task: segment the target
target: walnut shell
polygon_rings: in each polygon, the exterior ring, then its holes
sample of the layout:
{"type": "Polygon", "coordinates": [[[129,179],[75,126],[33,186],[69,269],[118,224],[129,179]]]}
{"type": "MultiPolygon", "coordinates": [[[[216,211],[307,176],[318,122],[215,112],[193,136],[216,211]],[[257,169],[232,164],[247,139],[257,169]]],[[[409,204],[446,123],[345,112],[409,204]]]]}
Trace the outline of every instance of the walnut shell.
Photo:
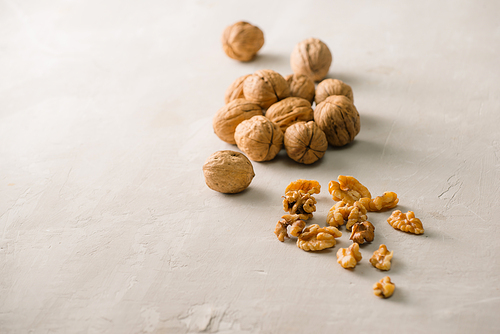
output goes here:
{"type": "Polygon", "coordinates": [[[246,154],[251,160],[258,161],[265,161],[272,160],[278,153],[281,149],[283,144],[283,133],[279,127],[279,126],[263,116],[255,116],[250,119],[242,122],[236,127],[235,135],[234,135],[238,148],[246,154]]]}
{"type": "Polygon", "coordinates": [[[267,111],[265,115],[269,119],[280,126],[281,129],[284,133],[288,127],[297,122],[302,121],[309,121],[313,120],[313,110],[310,103],[306,100],[302,98],[296,97],[288,97],[272,105],[267,111]]]}
{"type": "Polygon", "coordinates": [[[308,76],[315,81],[320,81],[325,77],[329,70],[332,60],[332,55],[327,45],[317,38],[310,38],[305,40],[304,40],[297,44],[292,52],[290,61],[292,70],[296,74],[303,74],[308,76]]]}
{"type": "Polygon", "coordinates": [[[360,115],[350,99],[344,96],[339,95],[335,95],[329,97],[318,105],[317,106],[314,111],[314,119],[317,124],[325,133],[329,144],[333,146],[342,146],[350,143],[359,132],[360,130],[360,115]]]}
{"type": "Polygon", "coordinates": [[[285,77],[285,79],[288,83],[290,88],[290,96],[295,97],[299,97],[303,98],[307,100],[312,104],[314,100],[315,92],[315,85],[313,80],[308,76],[300,74],[292,74],[285,77]]]}
{"type": "Polygon", "coordinates": [[[225,103],[227,104],[232,101],[239,98],[244,98],[243,89],[243,84],[244,80],[251,74],[247,74],[236,79],[227,89],[225,93],[225,103]]]}
{"type": "Polygon", "coordinates": [[[348,97],[354,103],[352,87],[337,79],[325,79],[318,84],[316,91],[315,101],[317,105],[323,101],[328,97],[334,95],[342,95],[348,97]]]}
{"type": "Polygon", "coordinates": [[[234,137],[234,133],[237,126],[239,124],[243,121],[257,115],[263,115],[262,110],[258,104],[250,102],[244,99],[237,99],[218,110],[213,120],[213,128],[216,135],[222,140],[231,144],[236,144],[234,137]]]}
{"type": "Polygon", "coordinates": [[[264,109],[266,109],[276,102],[290,96],[290,92],[288,84],[284,78],[278,73],[272,70],[259,70],[245,80],[243,86],[244,97],[248,100],[257,103],[264,109]]]}
{"type": "Polygon", "coordinates": [[[224,52],[231,58],[242,61],[251,61],[264,44],[264,36],[262,30],[255,26],[247,22],[240,21],[226,28],[223,33],[222,37],[222,41],[224,52]]]}
{"type": "Polygon", "coordinates": [[[227,150],[215,152],[207,159],[203,166],[205,181],[208,187],[216,191],[223,193],[239,193],[249,186],[254,176],[255,176],[252,164],[246,156],[238,152],[227,150]]]}
{"type": "Polygon", "coordinates": [[[326,135],[324,133],[312,120],[308,122],[298,122],[290,126],[286,131],[284,137],[284,143],[287,154],[292,159],[297,162],[305,164],[312,164],[323,157],[328,147],[328,143],[326,139],[326,135]]]}

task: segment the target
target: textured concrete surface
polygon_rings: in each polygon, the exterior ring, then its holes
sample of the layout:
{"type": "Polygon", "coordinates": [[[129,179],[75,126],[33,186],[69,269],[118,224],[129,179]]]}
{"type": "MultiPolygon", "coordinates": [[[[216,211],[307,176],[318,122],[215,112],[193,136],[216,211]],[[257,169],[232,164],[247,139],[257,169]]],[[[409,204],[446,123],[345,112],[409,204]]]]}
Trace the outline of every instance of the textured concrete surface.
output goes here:
{"type": "Polygon", "coordinates": [[[495,332],[500,328],[500,244],[497,239],[500,178],[500,69],[498,65],[500,42],[499,2],[489,1],[249,1],[27,1],[3,0],[0,5],[0,333],[364,333],[371,332],[454,333],[495,332]],[[322,161],[311,166],[297,165],[282,152],[275,161],[253,164],[257,175],[245,193],[229,196],[213,192],[204,183],[201,167],[208,155],[220,149],[238,149],[219,140],[212,132],[212,116],[223,104],[224,90],[238,76],[266,68],[290,74],[289,55],[296,43],[314,35],[329,44],[335,59],[328,75],[352,85],[356,105],[361,115],[361,132],[351,146],[328,150],[322,161]],[[399,210],[413,210],[425,225],[425,235],[417,236],[395,231],[385,222],[390,212],[369,214],[376,228],[376,241],[361,248],[363,259],[353,271],[344,270],[335,262],[337,249],[350,245],[346,232],[334,249],[311,254],[298,249],[292,240],[280,243],[272,232],[282,213],[281,197],[287,184],[298,178],[318,179],[323,188],[318,197],[318,210],[311,222],[324,225],[328,209],[333,205],[326,185],[340,174],[354,175],[376,195],[394,190],[401,198],[399,210]],[[226,57],[219,42],[224,27],[239,20],[247,20],[261,27],[267,40],[256,61],[242,64],[226,57]],[[386,275],[370,266],[368,259],[381,242],[394,252],[393,268],[388,273],[398,288],[392,298],[383,301],[372,294],[372,284],[386,275]]]}

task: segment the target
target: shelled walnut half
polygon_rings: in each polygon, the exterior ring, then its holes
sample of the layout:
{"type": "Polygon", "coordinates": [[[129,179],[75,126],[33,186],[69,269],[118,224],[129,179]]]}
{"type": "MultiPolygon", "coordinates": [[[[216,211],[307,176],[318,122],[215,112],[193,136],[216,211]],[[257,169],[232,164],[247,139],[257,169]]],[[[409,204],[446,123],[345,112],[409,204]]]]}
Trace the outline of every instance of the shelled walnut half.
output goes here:
{"type": "Polygon", "coordinates": [[[372,198],[369,190],[356,179],[351,176],[338,175],[338,182],[332,180],[329,184],[329,191],[332,196],[333,200],[338,201],[343,201],[351,205],[358,201],[362,198],[372,198]]]}
{"type": "Polygon", "coordinates": [[[362,222],[356,223],[352,226],[352,230],[350,238],[354,243],[363,244],[372,242],[374,239],[374,233],[375,227],[369,221],[366,221],[362,222]]]}
{"type": "Polygon", "coordinates": [[[391,280],[389,276],[387,276],[383,278],[378,282],[374,284],[373,289],[375,295],[382,298],[389,298],[394,292],[395,288],[395,284],[391,282],[391,280]]]}
{"type": "Polygon", "coordinates": [[[359,203],[360,202],[366,207],[368,211],[373,212],[377,212],[388,209],[394,208],[398,204],[399,200],[396,193],[392,192],[385,192],[382,196],[378,196],[374,198],[367,198],[367,197],[359,199],[359,203]]]}
{"type": "Polygon", "coordinates": [[[393,257],[393,251],[389,252],[385,244],[380,244],[379,249],[375,251],[369,261],[376,268],[380,270],[384,270],[385,271],[390,270],[391,266],[391,261],[393,257]]]}
{"type": "Polygon", "coordinates": [[[356,223],[365,221],[367,219],[366,210],[363,205],[356,201],[353,205],[350,205],[344,201],[340,201],[335,204],[329,211],[327,215],[327,223],[331,226],[337,227],[342,225],[347,221],[346,229],[350,231],[352,226],[356,223]]]}
{"type": "Polygon", "coordinates": [[[277,222],[274,232],[278,239],[282,242],[288,237],[288,233],[294,237],[298,237],[306,225],[306,222],[300,219],[298,215],[283,215],[281,220],[277,222]],[[288,232],[288,227],[290,228],[288,232]]]}
{"type": "Polygon", "coordinates": [[[395,229],[402,230],[400,231],[416,234],[424,234],[424,229],[422,223],[419,218],[415,218],[414,212],[409,211],[405,214],[399,210],[395,210],[387,220],[390,225],[395,229]]]}
{"type": "Polygon", "coordinates": [[[352,245],[347,248],[340,248],[338,252],[337,253],[337,261],[342,267],[347,269],[350,268],[354,268],[357,264],[362,258],[362,256],[359,250],[359,244],[355,243],[352,244],[352,245]]]}
{"type": "Polygon", "coordinates": [[[300,219],[307,220],[313,217],[313,212],[315,212],[316,208],[315,204],[317,203],[316,199],[310,194],[301,190],[294,191],[289,191],[285,193],[285,196],[283,196],[283,208],[285,212],[289,212],[291,214],[295,214],[299,215],[300,219]]]}
{"type": "Polygon", "coordinates": [[[322,228],[318,224],[314,224],[305,228],[299,236],[297,242],[298,247],[305,251],[317,251],[329,248],[335,246],[336,242],[335,238],[339,238],[342,234],[339,230],[334,227],[330,227],[330,226],[322,228]]]}

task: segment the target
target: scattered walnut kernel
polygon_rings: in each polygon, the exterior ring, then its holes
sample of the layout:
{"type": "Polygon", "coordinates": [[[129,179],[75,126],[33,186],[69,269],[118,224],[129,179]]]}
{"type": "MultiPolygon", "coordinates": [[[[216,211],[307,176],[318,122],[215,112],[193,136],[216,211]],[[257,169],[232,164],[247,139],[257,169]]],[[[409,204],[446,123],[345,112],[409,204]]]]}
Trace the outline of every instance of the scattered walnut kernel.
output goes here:
{"type": "Polygon", "coordinates": [[[243,84],[246,78],[250,76],[250,74],[247,74],[236,79],[227,89],[225,93],[225,104],[227,104],[235,99],[244,98],[243,89],[243,84]]]}
{"type": "Polygon", "coordinates": [[[329,211],[327,215],[327,223],[331,226],[337,227],[343,225],[347,221],[346,229],[350,230],[352,226],[356,223],[365,221],[367,219],[366,210],[363,205],[356,201],[353,205],[349,205],[346,201],[340,201],[335,204],[329,211]]]}
{"type": "Polygon", "coordinates": [[[399,200],[396,193],[392,192],[385,192],[382,196],[378,196],[374,198],[362,198],[358,200],[366,207],[368,211],[372,212],[376,212],[384,210],[394,208],[398,204],[399,200]]]}
{"type": "Polygon", "coordinates": [[[380,282],[375,283],[373,287],[374,293],[376,296],[384,298],[389,298],[393,293],[395,289],[395,284],[392,283],[390,278],[391,277],[387,276],[383,278],[379,281],[380,282]]]}
{"type": "Polygon", "coordinates": [[[315,92],[315,87],[314,82],[309,76],[301,74],[292,74],[285,77],[285,79],[288,83],[290,88],[290,96],[295,97],[299,97],[303,98],[307,100],[312,104],[314,100],[315,92]]]}
{"type": "Polygon", "coordinates": [[[338,181],[340,182],[332,181],[329,184],[329,191],[332,196],[333,200],[338,201],[344,201],[349,204],[353,205],[352,204],[362,198],[371,198],[371,195],[368,189],[352,176],[348,176],[338,175],[338,181]]]}
{"type": "Polygon", "coordinates": [[[340,80],[336,79],[325,79],[318,84],[316,91],[315,101],[317,105],[322,102],[328,97],[334,95],[342,95],[348,97],[354,103],[353,96],[353,92],[351,87],[340,80]]]}
{"type": "Polygon", "coordinates": [[[258,161],[266,161],[271,160],[278,154],[282,147],[283,143],[283,134],[278,125],[272,122],[263,116],[255,116],[240,123],[235,129],[234,138],[239,149],[245,153],[251,160],[258,161]]]}
{"type": "Polygon", "coordinates": [[[297,44],[292,52],[290,61],[292,70],[296,74],[301,74],[309,76],[313,81],[318,81],[324,78],[328,72],[333,59],[330,51],[326,44],[316,38],[309,38],[297,44]]]}
{"type": "Polygon", "coordinates": [[[355,243],[352,244],[352,245],[347,248],[340,248],[337,253],[337,262],[344,268],[354,268],[357,264],[362,258],[362,256],[359,250],[359,244],[355,243]]]}
{"type": "Polygon", "coordinates": [[[395,229],[415,234],[424,234],[424,229],[422,223],[419,218],[415,218],[414,212],[409,211],[405,214],[399,210],[395,210],[387,220],[390,225],[395,229]]]}
{"type": "Polygon", "coordinates": [[[298,237],[306,225],[306,222],[300,219],[299,220],[299,215],[283,215],[281,220],[277,222],[274,232],[279,240],[283,242],[288,237],[288,233],[287,229],[290,225],[290,235],[298,237]]]}
{"type": "Polygon", "coordinates": [[[302,98],[296,97],[289,97],[273,104],[269,108],[266,112],[266,117],[280,126],[281,130],[285,132],[287,128],[295,123],[302,121],[313,121],[313,110],[310,103],[306,100],[302,98]]]}
{"type": "Polygon", "coordinates": [[[365,222],[360,222],[356,223],[352,226],[352,230],[350,238],[354,243],[363,244],[372,242],[374,239],[374,233],[375,227],[368,221],[363,221],[365,222]]]}
{"type": "Polygon", "coordinates": [[[380,270],[388,271],[391,267],[391,262],[393,255],[393,251],[389,252],[385,244],[380,244],[379,249],[375,251],[369,261],[375,267],[380,270]]]}
{"type": "Polygon", "coordinates": [[[340,95],[328,96],[324,101],[317,105],[314,111],[314,120],[325,133],[329,144],[333,146],[343,146],[353,141],[355,137],[360,131],[360,117],[356,108],[352,102],[348,97],[340,95]]]}
{"type": "Polygon", "coordinates": [[[247,120],[257,115],[263,115],[262,110],[258,104],[242,99],[235,99],[217,111],[217,112],[213,120],[213,128],[216,135],[222,140],[231,144],[236,144],[234,137],[234,133],[236,128],[242,121],[247,120]]]}
{"type": "Polygon", "coordinates": [[[320,228],[316,223],[305,228],[299,236],[297,242],[298,247],[305,251],[317,251],[321,250],[335,246],[336,242],[335,238],[339,238],[342,234],[339,230],[334,227],[327,226],[329,227],[320,228]]]}
{"type": "Polygon", "coordinates": [[[272,70],[259,70],[245,79],[243,86],[243,93],[246,99],[259,104],[263,109],[267,109],[274,103],[290,96],[290,90],[287,82],[280,74],[272,70]]]}
{"type": "Polygon", "coordinates": [[[319,194],[321,189],[321,187],[318,181],[314,180],[311,180],[299,179],[297,180],[292,182],[286,187],[285,192],[285,193],[291,191],[301,190],[310,194],[319,194]]]}
{"type": "Polygon", "coordinates": [[[328,147],[328,143],[324,132],[312,121],[308,122],[299,122],[294,124],[287,128],[284,137],[284,145],[288,156],[295,161],[304,164],[312,164],[323,157],[328,147]]]}
{"type": "Polygon", "coordinates": [[[255,26],[247,22],[240,21],[226,28],[223,33],[222,38],[223,49],[227,55],[231,58],[242,61],[251,61],[264,44],[264,36],[262,30],[255,26]]]}
{"type": "Polygon", "coordinates": [[[283,196],[283,208],[285,212],[289,212],[291,214],[299,214],[300,219],[307,220],[313,217],[313,212],[315,212],[316,208],[315,204],[317,203],[316,199],[309,193],[302,190],[293,190],[285,193],[285,196],[283,196]]]}

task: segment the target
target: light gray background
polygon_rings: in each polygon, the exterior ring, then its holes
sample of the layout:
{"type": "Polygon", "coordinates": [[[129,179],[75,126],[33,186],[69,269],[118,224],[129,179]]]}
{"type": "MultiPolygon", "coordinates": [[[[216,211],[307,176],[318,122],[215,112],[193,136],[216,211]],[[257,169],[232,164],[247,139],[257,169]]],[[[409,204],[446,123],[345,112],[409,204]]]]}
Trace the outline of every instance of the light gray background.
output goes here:
{"type": "Polygon", "coordinates": [[[0,333],[250,333],[493,332],[500,327],[500,272],[498,230],[500,174],[500,70],[500,2],[492,1],[29,1],[2,0],[0,6],[0,333]],[[249,189],[238,195],[223,195],[206,188],[201,168],[206,158],[217,150],[237,148],[221,141],[212,133],[212,115],[223,106],[225,88],[239,76],[267,68],[290,75],[289,55],[296,43],[314,35],[328,44],[335,58],[328,76],[350,83],[361,118],[361,131],[354,143],[342,149],[329,149],[320,163],[310,166],[296,164],[282,151],[274,162],[253,163],[256,175],[249,189]],[[332,202],[326,186],[340,174],[354,175],[376,195],[392,190],[399,195],[401,211],[413,210],[425,226],[425,235],[415,236],[396,231],[385,222],[390,212],[368,214],[377,229],[374,243],[362,247],[363,261],[351,272],[337,265],[335,251],[350,244],[346,230],[335,249],[311,254],[298,249],[292,240],[280,244],[272,230],[282,214],[281,197],[288,183],[298,178],[317,179],[323,187],[312,223],[323,225],[332,202]],[[239,63],[224,55],[219,38],[226,26],[242,19],[253,23],[265,32],[265,44],[255,62],[239,63]],[[393,297],[383,301],[372,294],[372,285],[386,274],[371,267],[368,259],[381,242],[394,252],[393,268],[388,273],[398,287],[393,297]]]}

